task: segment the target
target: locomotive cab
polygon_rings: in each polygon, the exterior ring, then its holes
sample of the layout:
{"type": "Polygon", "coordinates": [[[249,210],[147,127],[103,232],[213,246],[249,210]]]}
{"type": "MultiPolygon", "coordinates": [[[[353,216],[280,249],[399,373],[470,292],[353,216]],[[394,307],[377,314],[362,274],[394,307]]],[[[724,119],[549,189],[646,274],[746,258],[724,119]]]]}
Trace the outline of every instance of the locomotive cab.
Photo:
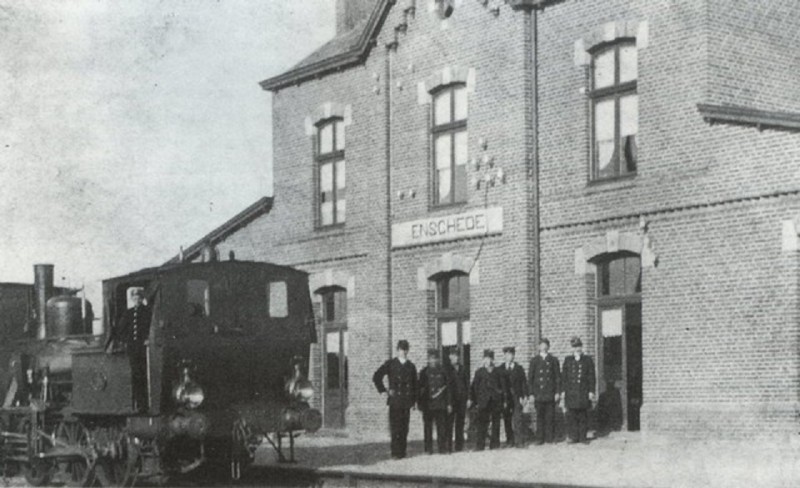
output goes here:
{"type": "Polygon", "coordinates": [[[146,406],[135,405],[131,365],[126,351],[118,350],[109,353],[98,347],[74,353],[74,380],[72,410],[86,424],[113,426],[117,444],[121,438],[132,440],[148,463],[143,463],[139,476],[187,472],[208,461],[230,463],[232,476],[237,477],[240,469],[252,460],[254,449],[265,439],[277,449],[286,435],[293,441],[296,431],[314,431],[321,425],[321,415],[308,404],[312,394],[306,378],[310,343],[316,340],[306,273],[290,268],[263,263],[232,262],[184,263],[149,269],[103,282],[106,335],[120,325],[120,317],[130,305],[131,290],[142,289],[149,314],[150,329],[146,344],[146,406]],[[287,389],[287,381],[292,381],[293,388],[287,389]]]}

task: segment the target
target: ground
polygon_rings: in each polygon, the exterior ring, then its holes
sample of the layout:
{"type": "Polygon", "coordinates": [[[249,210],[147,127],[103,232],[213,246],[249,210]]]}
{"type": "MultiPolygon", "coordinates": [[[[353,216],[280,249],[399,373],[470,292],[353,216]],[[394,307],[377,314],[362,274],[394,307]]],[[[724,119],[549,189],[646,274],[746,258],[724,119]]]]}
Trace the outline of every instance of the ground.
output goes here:
{"type": "MultiPolygon", "coordinates": [[[[258,465],[236,486],[419,486],[433,481],[440,486],[508,486],[655,487],[794,488],[800,485],[800,443],[697,441],[646,438],[638,434],[619,433],[598,439],[587,445],[568,445],[564,443],[480,452],[471,451],[446,455],[424,455],[420,441],[410,441],[408,459],[390,461],[388,441],[385,437],[353,438],[327,435],[305,436],[298,439],[297,464],[279,466],[268,449],[258,451],[258,465]]],[[[222,476],[200,477],[182,482],[181,486],[228,486],[232,484],[222,476]]],[[[24,486],[24,480],[13,478],[0,486],[24,486]]]]}
{"type": "MultiPolygon", "coordinates": [[[[458,485],[458,478],[493,481],[499,486],[510,483],[546,485],[637,487],[795,487],[800,486],[800,445],[759,442],[690,441],[645,439],[640,435],[618,434],[596,440],[587,445],[569,445],[564,443],[515,449],[427,456],[417,455],[401,461],[384,460],[372,462],[369,457],[377,457],[381,448],[386,459],[388,446],[375,446],[360,454],[360,449],[348,448],[346,458],[360,460],[351,464],[321,468],[322,478],[333,478],[337,475],[348,474],[354,479],[376,477],[407,477],[408,485],[418,484],[421,479],[438,479],[444,485],[458,485]]],[[[301,455],[305,452],[314,453],[316,447],[300,450],[301,455]]]]}

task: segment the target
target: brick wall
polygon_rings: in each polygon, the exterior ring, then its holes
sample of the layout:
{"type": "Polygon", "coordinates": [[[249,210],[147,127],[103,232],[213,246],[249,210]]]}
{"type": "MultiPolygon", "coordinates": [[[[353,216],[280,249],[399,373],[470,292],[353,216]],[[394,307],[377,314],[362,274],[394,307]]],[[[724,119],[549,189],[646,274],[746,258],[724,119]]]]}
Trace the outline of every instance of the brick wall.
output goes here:
{"type": "Polygon", "coordinates": [[[779,37],[793,35],[795,29],[772,32],[787,22],[788,2],[754,10],[739,2],[714,1],[610,2],[569,2],[544,10],[540,32],[541,100],[541,137],[543,334],[551,338],[558,353],[567,353],[569,335],[580,334],[589,339],[589,350],[596,354],[595,274],[575,274],[575,250],[610,231],[639,234],[639,215],[648,222],[647,232],[659,261],[656,267],[645,268],[642,276],[644,401],[642,423],[643,431],[695,436],[748,437],[758,436],[787,437],[798,433],[798,253],[782,251],[781,222],[797,214],[800,148],[797,133],[705,124],[697,114],[697,103],[722,103],[776,110],[794,110],[788,98],[797,100],[798,90],[784,82],[795,77],[796,55],[779,37]],[[637,177],[622,182],[588,185],[590,136],[587,67],[574,64],[574,43],[604,24],[620,20],[647,22],[647,41],[639,50],[639,160],[637,177]],[[787,192],[779,198],[758,198],[778,192],[787,192]]]}

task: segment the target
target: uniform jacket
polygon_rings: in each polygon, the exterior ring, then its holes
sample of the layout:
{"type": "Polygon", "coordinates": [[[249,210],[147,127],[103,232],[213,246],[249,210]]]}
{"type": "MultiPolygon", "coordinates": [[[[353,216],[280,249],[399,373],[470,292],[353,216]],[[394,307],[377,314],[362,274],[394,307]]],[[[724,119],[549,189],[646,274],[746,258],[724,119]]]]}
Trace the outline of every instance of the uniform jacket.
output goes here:
{"type": "Polygon", "coordinates": [[[513,401],[517,401],[528,396],[528,388],[526,376],[524,369],[519,363],[514,362],[513,367],[509,369],[506,363],[501,364],[498,369],[506,376],[506,380],[505,384],[506,390],[506,400],[509,404],[513,401]]]}
{"type": "Polygon", "coordinates": [[[529,370],[529,390],[534,397],[534,401],[545,402],[551,402],[555,400],[555,395],[560,393],[561,385],[560,387],[561,377],[559,363],[556,357],[548,354],[543,358],[538,354],[531,359],[529,370]]]}
{"type": "Polygon", "coordinates": [[[595,389],[595,368],[591,357],[585,355],[581,355],[580,360],[576,360],[574,355],[569,355],[564,360],[563,364],[561,386],[564,393],[565,404],[567,409],[584,409],[592,407],[589,398],[589,393],[594,393],[595,389]]]}
{"type": "Polygon", "coordinates": [[[420,410],[427,411],[436,411],[445,410],[453,405],[453,393],[454,387],[451,376],[445,368],[445,366],[426,366],[420,371],[418,384],[419,388],[418,403],[420,410]]]}
{"type": "Polygon", "coordinates": [[[138,307],[134,307],[126,310],[122,315],[116,325],[112,330],[106,342],[106,347],[113,342],[118,345],[123,344],[129,349],[136,349],[143,348],[144,342],[148,340],[152,315],[152,309],[144,304],[138,307]]]}
{"type": "Polygon", "coordinates": [[[471,385],[470,392],[470,398],[475,405],[481,410],[489,408],[493,410],[502,410],[504,403],[504,399],[506,392],[506,376],[498,367],[494,367],[490,372],[486,367],[481,367],[476,372],[471,385]]]}
{"type": "Polygon", "coordinates": [[[373,375],[373,381],[379,393],[383,393],[387,391],[383,381],[384,376],[388,376],[389,385],[388,388],[389,396],[386,403],[391,407],[396,407],[409,409],[414,406],[417,400],[418,387],[417,386],[417,370],[413,363],[408,359],[403,365],[398,358],[394,358],[385,362],[373,375]]]}
{"type": "Polygon", "coordinates": [[[454,408],[459,408],[464,409],[469,398],[469,390],[470,386],[469,377],[469,372],[464,366],[459,364],[460,365],[447,365],[446,369],[450,377],[450,381],[452,386],[453,404],[454,408]]]}

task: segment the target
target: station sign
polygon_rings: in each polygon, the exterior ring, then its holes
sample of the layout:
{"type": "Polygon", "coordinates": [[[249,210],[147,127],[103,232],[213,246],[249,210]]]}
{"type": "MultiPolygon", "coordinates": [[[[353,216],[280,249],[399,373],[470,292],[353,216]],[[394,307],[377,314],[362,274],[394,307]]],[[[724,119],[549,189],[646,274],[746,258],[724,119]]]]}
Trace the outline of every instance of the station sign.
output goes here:
{"type": "Polygon", "coordinates": [[[462,213],[433,217],[393,224],[391,238],[393,248],[409,247],[433,243],[502,233],[503,227],[503,207],[492,207],[467,211],[462,213]]]}

